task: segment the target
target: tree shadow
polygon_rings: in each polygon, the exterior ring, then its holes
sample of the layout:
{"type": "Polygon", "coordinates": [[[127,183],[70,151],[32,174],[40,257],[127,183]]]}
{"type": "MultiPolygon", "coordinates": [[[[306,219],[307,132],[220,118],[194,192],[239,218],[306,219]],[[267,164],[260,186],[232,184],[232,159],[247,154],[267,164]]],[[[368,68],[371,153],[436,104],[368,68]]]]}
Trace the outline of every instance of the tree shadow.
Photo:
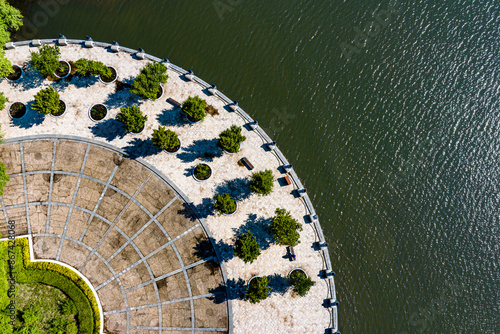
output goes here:
{"type": "Polygon", "coordinates": [[[245,286],[246,285],[244,280],[240,278],[236,279],[230,279],[225,282],[225,284],[221,284],[217,287],[209,289],[209,293],[215,294],[207,299],[211,300],[216,304],[224,303],[229,300],[240,300],[244,298],[246,289],[245,286]]]}
{"type": "Polygon", "coordinates": [[[34,126],[42,124],[45,119],[45,115],[41,113],[39,113],[31,108],[32,102],[31,102],[26,105],[27,109],[26,114],[25,116],[19,119],[11,119],[11,122],[13,126],[18,127],[24,129],[28,129],[34,126]]]}
{"type": "Polygon", "coordinates": [[[263,250],[267,249],[274,243],[274,239],[270,228],[271,218],[267,219],[259,217],[255,214],[249,214],[244,224],[237,228],[233,230],[237,237],[238,236],[245,233],[249,231],[253,233],[256,239],[259,244],[259,248],[263,250]]]}
{"type": "Polygon", "coordinates": [[[222,152],[217,146],[217,139],[204,139],[200,140],[195,140],[192,144],[187,147],[183,148],[181,154],[180,152],[177,156],[181,161],[189,163],[199,158],[203,161],[213,161],[214,158],[222,156],[222,152]]]}
{"type": "Polygon", "coordinates": [[[22,78],[17,82],[11,83],[14,87],[20,90],[27,90],[36,88],[41,87],[42,83],[44,82],[45,78],[42,77],[39,72],[33,69],[28,65],[23,68],[24,73],[22,78]]]}
{"type": "Polygon", "coordinates": [[[183,123],[182,119],[182,115],[178,112],[177,108],[173,108],[171,109],[165,109],[161,111],[162,112],[157,115],[157,120],[161,126],[172,126],[177,125],[177,126],[183,123]]]}
{"type": "Polygon", "coordinates": [[[212,198],[204,198],[200,204],[196,205],[192,204],[194,209],[202,219],[206,218],[209,216],[214,215],[213,200],[212,198]]]}
{"type": "MultiPolygon", "coordinates": [[[[110,108],[116,108],[124,106],[134,105],[138,105],[142,99],[137,95],[130,93],[128,87],[123,89],[117,89],[112,93],[108,95],[106,100],[104,103],[110,108]]],[[[126,78],[120,82],[127,87],[132,83],[134,78],[126,78]]]]}
{"type": "Polygon", "coordinates": [[[216,241],[212,238],[208,238],[210,239],[205,239],[200,241],[194,248],[194,253],[197,257],[202,258],[207,258],[211,256],[217,256],[214,252],[213,246],[214,244],[221,258],[219,259],[223,262],[226,262],[234,258],[234,253],[233,246],[226,243],[222,240],[216,241]]]}
{"type": "Polygon", "coordinates": [[[183,201],[182,208],[177,211],[177,214],[182,216],[187,219],[191,222],[195,222],[197,217],[193,211],[193,207],[191,207],[191,205],[183,201]]]}
{"type": "Polygon", "coordinates": [[[226,193],[230,194],[232,198],[240,201],[249,198],[251,194],[250,186],[250,180],[247,178],[236,178],[238,179],[227,180],[217,185],[215,192],[217,194],[226,193]]]}
{"type": "Polygon", "coordinates": [[[87,88],[99,82],[99,78],[96,76],[82,76],[78,75],[74,74],[76,75],[71,75],[67,78],[56,81],[57,85],[63,88],[65,88],[71,85],[72,85],[78,88],[87,88]]]}
{"type": "Polygon", "coordinates": [[[150,138],[144,139],[138,138],[134,138],[129,144],[128,146],[124,148],[125,153],[131,158],[135,159],[136,158],[142,158],[157,154],[161,152],[161,149],[157,148],[158,147],[153,146],[152,139],[150,138]]]}
{"type": "Polygon", "coordinates": [[[272,288],[272,293],[276,293],[282,295],[283,295],[289,290],[290,286],[288,279],[284,276],[277,274],[273,274],[275,275],[268,276],[269,282],[269,284],[272,288]]]}
{"type": "Polygon", "coordinates": [[[127,133],[122,123],[115,119],[106,119],[106,120],[95,124],[91,129],[92,134],[96,136],[96,137],[100,137],[106,139],[107,141],[111,141],[117,138],[123,138],[127,133]]]}

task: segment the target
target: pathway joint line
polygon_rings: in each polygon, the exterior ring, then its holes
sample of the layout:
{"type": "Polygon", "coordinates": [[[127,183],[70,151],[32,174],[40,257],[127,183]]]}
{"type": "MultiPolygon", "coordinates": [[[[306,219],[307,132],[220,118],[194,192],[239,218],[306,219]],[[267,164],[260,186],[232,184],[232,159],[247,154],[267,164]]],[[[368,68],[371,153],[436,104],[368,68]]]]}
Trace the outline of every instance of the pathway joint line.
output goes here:
{"type": "Polygon", "coordinates": [[[56,146],[57,140],[54,140],[53,145],[52,159],[51,163],[50,178],[49,189],[48,200],[47,215],[46,226],[45,230],[47,234],[49,231],[50,218],[51,208],[52,193],[53,189],[54,172],[55,164],[56,146]]]}
{"type": "Polygon", "coordinates": [[[21,166],[22,167],[23,179],[23,183],[25,204],[25,208],[27,224],[27,231],[28,235],[31,235],[31,228],[29,211],[29,207],[28,202],[29,204],[27,186],[26,175],[24,175],[25,171],[25,165],[24,150],[23,143],[20,143],[21,166]]]}

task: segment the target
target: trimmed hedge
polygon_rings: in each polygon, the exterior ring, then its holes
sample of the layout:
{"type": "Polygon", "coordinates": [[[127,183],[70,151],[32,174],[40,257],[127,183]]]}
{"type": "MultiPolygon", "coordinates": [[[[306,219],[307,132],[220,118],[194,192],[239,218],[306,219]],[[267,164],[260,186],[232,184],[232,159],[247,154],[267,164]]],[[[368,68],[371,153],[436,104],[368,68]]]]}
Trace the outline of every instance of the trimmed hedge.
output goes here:
{"type": "Polygon", "coordinates": [[[28,243],[28,239],[16,239],[16,258],[22,257],[22,262],[18,261],[15,262],[15,269],[18,274],[16,279],[20,283],[40,283],[56,287],[65,293],[75,304],[78,310],[79,333],[84,334],[98,334],[100,327],[100,315],[99,310],[95,296],[90,288],[80,276],[70,269],[56,263],[48,262],[31,262],[28,243]]]}

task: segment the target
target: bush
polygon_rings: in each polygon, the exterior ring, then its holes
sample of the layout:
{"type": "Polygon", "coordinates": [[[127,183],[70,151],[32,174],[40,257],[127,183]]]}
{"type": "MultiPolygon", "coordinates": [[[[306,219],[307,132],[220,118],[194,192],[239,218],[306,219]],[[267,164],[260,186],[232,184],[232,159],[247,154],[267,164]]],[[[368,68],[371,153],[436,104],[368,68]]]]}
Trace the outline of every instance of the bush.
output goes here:
{"type": "Polygon", "coordinates": [[[111,69],[109,68],[103,63],[99,61],[95,61],[87,59],[82,58],[77,61],[74,64],[77,70],[76,73],[81,76],[100,76],[104,78],[110,77],[113,74],[111,69]]]}
{"type": "Polygon", "coordinates": [[[43,77],[47,77],[50,76],[58,69],[59,65],[60,51],[57,45],[52,46],[47,44],[43,44],[38,53],[34,52],[31,52],[31,57],[30,62],[34,69],[40,72],[43,77]]]}
{"type": "Polygon", "coordinates": [[[254,304],[266,299],[268,297],[268,293],[271,291],[271,287],[268,287],[269,281],[266,275],[263,277],[258,277],[253,279],[246,292],[246,300],[250,301],[250,303],[254,304]]]}
{"type": "Polygon", "coordinates": [[[5,104],[10,101],[8,99],[7,96],[6,98],[3,92],[0,92],[0,110],[5,108],[5,104]]]}
{"type": "Polygon", "coordinates": [[[293,291],[302,297],[306,295],[310,289],[317,282],[315,282],[310,278],[306,276],[303,272],[297,270],[297,271],[292,272],[288,280],[289,282],[293,287],[293,291]]]}
{"type": "Polygon", "coordinates": [[[65,315],[76,315],[77,311],[76,307],[74,303],[71,299],[68,298],[61,301],[60,305],[61,313],[65,315]]]}
{"type": "Polygon", "coordinates": [[[276,216],[272,218],[272,221],[270,225],[273,235],[278,245],[296,246],[299,242],[300,234],[297,232],[302,230],[302,226],[298,222],[296,219],[292,218],[290,212],[284,209],[277,208],[275,212],[276,216]]]}
{"type": "Polygon", "coordinates": [[[245,141],[246,137],[241,134],[241,127],[234,125],[220,133],[219,138],[219,143],[220,147],[226,151],[231,153],[235,153],[239,151],[241,142],[245,141]]]}
{"type": "Polygon", "coordinates": [[[272,171],[268,169],[268,170],[253,173],[251,177],[252,180],[250,184],[250,189],[254,192],[260,195],[267,195],[271,193],[273,189],[273,183],[274,179],[272,171]]]}
{"type": "Polygon", "coordinates": [[[159,126],[157,130],[153,130],[152,139],[153,145],[158,148],[172,152],[180,146],[180,141],[177,134],[170,130],[165,130],[165,127],[159,126]]]}
{"type": "Polygon", "coordinates": [[[166,66],[162,63],[153,62],[148,64],[142,69],[140,74],[136,78],[133,83],[130,92],[144,98],[155,100],[160,89],[161,84],[166,84],[168,77],[166,74],[167,70],[166,66]]]}
{"type": "Polygon", "coordinates": [[[195,122],[205,119],[206,114],[205,110],[206,106],[206,101],[197,96],[194,97],[190,97],[185,101],[183,103],[181,107],[182,110],[187,116],[190,121],[195,122]]]}
{"type": "Polygon", "coordinates": [[[61,111],[60,100],[60,96],[58,92],[52,87],[47,88],[42,90],[35,95],[35,101],[33,105],[33,109],[45,115],[50,114],[58,115],[61,111]]]}
{"type": "Polygon", "coordinates": [[[5,56],[4,47],[6,43],[10,41],[10,32],[18,29],[22,26],[23,22],[23,18],[19,10],[9,5],[8,1],[0,1],[0,68],[0,78],[7,76],[12,73],[13,73],[12,64],[5,56]]]}
{"type": "Polygon", "coordinates": [[[206,164],[201,163],[196,166],[194,170],[194,173],[197,179],[201,180],[205,180],[209,178],[211,174],[211,167],[206,164]]]}
{"type": "Polygon", "coordinates": [[[0,196],[2,196],[4,187],[9,180],[10,180],[10,176],[7,174],[6,169],[6,168],[3,162],[0,162],[0,196]]]}
{"type": "Polygon", "coordinates": [[[215,199],[214,207],[217,212],[224,214],[230,214],[236,211],[236,202],[228,193],[224,193],[222,194],[217,195],[213,198],[215,199]]]}
{"type": "Polygon", "coordinates": [[[242,259],[246,263],[250,262],[251,264],[261,254],[259,246],[252,232],[248,231],[244,234],[241,234],[235,243],[235,247],[234,251],[235,255],[242,259]]]}
{"type": "Polygon", "coordinates": [[[137,133],[141,132],[144,128],[147,120],[147,116],[142,114],[142,112],[139,107],[135,106],[129,107],[122,107],[120,113],[117,114],[117,119],[124,124],[126,130],[133,133],[137,133]]]}

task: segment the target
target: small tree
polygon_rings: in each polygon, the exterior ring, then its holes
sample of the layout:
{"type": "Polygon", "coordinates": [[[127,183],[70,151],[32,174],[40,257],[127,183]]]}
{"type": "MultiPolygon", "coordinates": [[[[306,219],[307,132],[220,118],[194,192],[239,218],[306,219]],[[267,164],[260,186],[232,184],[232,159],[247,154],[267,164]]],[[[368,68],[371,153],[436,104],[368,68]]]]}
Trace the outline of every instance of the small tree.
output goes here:
{"type": "Polygon", "coordinates": [[[219,145],[226,151],[231,153],[235,153],[239,151],[241,142],[245,141],[246,137],[241,134],[241,127],[233,125],[229,128],[220,133],[219,138],[219,145]]]}
{"type": "Polygon", "coordinates": [[[224,214],[230,214],[236,211],[236,201],[233,199],[231,197],[228,193],[224,193],[222,194],[217,195],[213,198],[215,199],[214,207],[217,212],[224,214]]]}
{"type": "Polygon", "coordinates": [[[206,115],[205,109],[206,107],[206,101],[197,96],[193,97],[189,97],[186,101],[184,101],[181,107],[182,111],[187,115],[188,119],[195,122],[204,119],[206,115]]]}
{"type": "Polygon", "coordinates": [[[10,32],[17,30],[22,26],[23,22],[23,18],[19,10],[13,7],[6,1],[0,1],[0,78],[7,76],[12,73],[13,73],[12,64],[5,56],[4,47],[6,43],[10,41],[10,32]]]}
{"type": "Polygon", "coordinates": [[[258,277],[253,279],[246,292],[246,300],[250,301],[250,303],[254,304],[266,299],[268,297],[268,293],[271,291],[271,287],[268,287],[269,281],[266,275],[263,277],[258,277]]]}
{"type": "Polygon", "coordinates": [[[43,77],[47,77],[50,76],[58,69],[59,65],[60,51],[57,45],[52,46],[45,43],[39,50],[39,52],[31,52],[31,57],[30,62],[34,69],[40,72],[43,77]]]}
{"type": "Polygon", "coordinates": [[[199,179],[204,180],[208,179],[208,178],[211,174],[211,167],[206,164],[200,163],[195,167],[194,172],[195,176],[199,179]]]}
{"type": "Polygon", "coordinates": [[[147,120],[147,116],[143,114],[139,107],[135,106],[129,107],[122,107],[117,115],[117,119],[124,124],[126,130],[133,133],[137,133],[141,132],[144,128],[147,120]]]}
{"type": "Polygon", "coordinates": [[[252,180],[250,184],[250,189],[254,192],[260,195],[267,195],[271,193],[273,189],[273,174],[271,170],[267,169],[268,170],[253,173],[251,177],[252,180]]]}
{"type": "Polygon", "coordinates": [[[103,63],[99,61],[96,61],[82,58],[74,63],[77,70],[77,74],[81,76],[100,76],[104,78],[109,78],[112,74],[112,70],[103,63]]]}
{"type": "Polygon", "coordinates": [[[132,85],[131,93],[138,95],[143,98],[147,98],[152,100],[156,100],[161,84],[166,84],[168,77],[166,74],[167,70],[166,66],[162,63],[153,62],[148,64],[142,69],[140,74],[137,76],[132,85]]]}
{"type": "Polygon", "coordinates": [[[293,287],[293,291],[302,297],[306,295],[312,286],[314,286],[316,282],[315,282],[310,278],[306,276],[303,272],[297,270],[297,271],[292,272],[288,280],[289,282],[293,287]]]}
{"type": "Polygon", "coordinates": [[[292,218],[290,212],[284,209],[277,208],[275,212],[276,216],[272,218],[272,221],[270,225],[272,232],[277,244],[280,245],[295,246],[299,243],[300,235],[297,231],[302,231],[302,227],[296,219],[292,218]]]}
{"type": "Polygon", "coordinates": [[[173,151],[180,146],[180,141],[176,133],[170,130],[166,130],[165,127],[159,126],[157,130],[153,130],[152,139],[153,145],[161,149],[169,151],[173,151]]]}
{"type": "Polygon", "coordinates": [[[46,115],[50,113],[53,114],[58,114],[60,111],[60,96],[58,92],[51,86],[38,92],[35,96],[35,101],[32,108],[41,113],[46,115]]]}
{"type": "Polygon", "coordinates": [[[5,108],[5,104],[10,101],[8,99],[7,96],[6,98],[3,92],[0,92],[0,110],[4,109],[5,108]]]}
{"type": "MultiPolygon", "coordinates": [[[[10,178],[6,171],[6,167],[5,167],[4,163],[0,162],[0,196],[2,196],[4,187],[10,179],[10,178]]],[[[0,143],[2,141],[1,137],[0,139],[0,143]]]]}
{"type": "Polygon", "coordinates": [[[257,259],[261,252],[259,248],[259,244],[257,243],[256,239],[250,231],[248,231],[244,234],[241,234],[235,243],[235,247],[234,251],[235,255],[242,259],[245,263],[252,262],[257,259]]]}

